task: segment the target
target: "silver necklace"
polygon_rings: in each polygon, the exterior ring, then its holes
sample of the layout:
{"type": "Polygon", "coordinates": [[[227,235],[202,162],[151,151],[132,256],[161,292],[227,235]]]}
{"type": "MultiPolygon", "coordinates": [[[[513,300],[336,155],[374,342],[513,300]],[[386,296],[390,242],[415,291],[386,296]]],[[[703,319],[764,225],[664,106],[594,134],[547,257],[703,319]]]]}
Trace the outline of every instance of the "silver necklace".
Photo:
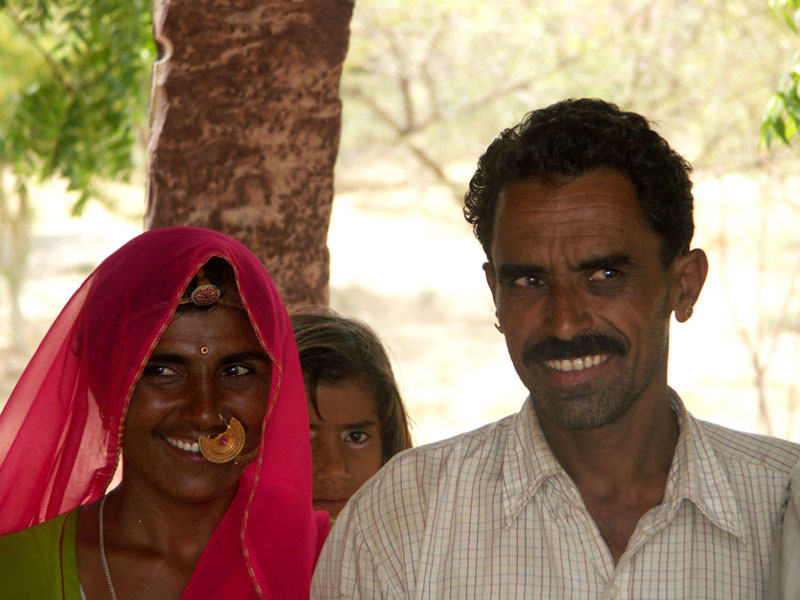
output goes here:
{"type": "Polygon", "coordinates": [[[111,577],[104,546],[104,520],[103,516],[104,512],[104,506],[108,495],[104,495],[101,501],[99,509],[99,517],[98,521],[99,527],[99,541],[100,557],[107,585],[111,600],[117,600],[111,577]]]}

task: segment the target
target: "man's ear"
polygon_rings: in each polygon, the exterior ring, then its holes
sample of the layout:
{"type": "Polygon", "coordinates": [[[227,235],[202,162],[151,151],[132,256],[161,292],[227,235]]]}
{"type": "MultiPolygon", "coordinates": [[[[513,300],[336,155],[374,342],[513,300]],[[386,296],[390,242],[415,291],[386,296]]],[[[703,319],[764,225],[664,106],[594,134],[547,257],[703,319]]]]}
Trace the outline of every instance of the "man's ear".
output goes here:
{"type": "Polygon", "coordinates": [[[708,272],[708,260],[704,251],[700,249],[694,249],[685,254],[677,255],[670,267],[670,306],[679,322],[685,322],[690,318],[703,286],[708,272]]]}
{"type": "Polygon", "coordinates": [[[493,266],[492,266],[491,262],[485,262],[483,265],[483,269],[485,274],[487,283],[490,289],[495,305],[497,304],[496,287],[496,280],[493,266]]]}

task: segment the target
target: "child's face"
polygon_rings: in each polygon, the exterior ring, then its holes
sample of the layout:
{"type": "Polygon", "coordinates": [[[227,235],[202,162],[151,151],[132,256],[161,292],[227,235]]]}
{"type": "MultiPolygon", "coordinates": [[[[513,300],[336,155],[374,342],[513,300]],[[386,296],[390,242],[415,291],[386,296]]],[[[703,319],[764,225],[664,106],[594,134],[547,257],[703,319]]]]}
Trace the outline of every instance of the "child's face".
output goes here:
{"type": "Polygon", "coordinates": [[[309,400],[308,405],[313,467],[313,505],[316,510],[326,510],[334,519],[355,491],[380,469],[382,457],[381,429],[376,400],[368,382],[361,376],[335,384],[319,383],[316,390],[316,397],[320,415],[316,413],[309,400]]]}

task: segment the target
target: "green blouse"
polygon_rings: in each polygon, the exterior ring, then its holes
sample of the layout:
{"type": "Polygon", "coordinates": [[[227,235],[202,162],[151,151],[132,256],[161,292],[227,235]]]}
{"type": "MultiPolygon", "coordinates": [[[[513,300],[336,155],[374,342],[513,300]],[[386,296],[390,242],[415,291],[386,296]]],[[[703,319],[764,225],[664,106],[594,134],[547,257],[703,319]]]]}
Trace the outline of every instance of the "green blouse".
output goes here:
{"type": "Polygon", "coordinates": [[[81,595],[77,569],[76,546],[77,519],[80,507],[70,512],[56,517],[32,527],[0,537],[0,600],[54,599],[73,600],[81,600],[81,595]]]}

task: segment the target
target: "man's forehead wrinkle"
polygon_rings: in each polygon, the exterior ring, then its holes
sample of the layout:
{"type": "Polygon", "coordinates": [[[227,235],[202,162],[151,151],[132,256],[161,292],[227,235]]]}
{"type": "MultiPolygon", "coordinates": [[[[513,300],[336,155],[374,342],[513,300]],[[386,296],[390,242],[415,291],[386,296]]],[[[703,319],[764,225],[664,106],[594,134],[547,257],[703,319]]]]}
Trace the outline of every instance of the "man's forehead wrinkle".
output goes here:
{"type": "Polygon", "coordinates": [[[529,267],[534,271],[553,273],[579,272],[582,266],[599,264],[607,256],[627,256],[627,266],[638,265],[649,252],[660,252],[661,240],[653,230],[642,209],[635,189],[627,178],[614,173],[598,173],[585,177],[580,177],[561,186],[546,186],[535,180],[520,181],[508,186],[495,214],[492,260],[497,268],[505,264],[529,267]]]}
{"type": "Polygon", "coordinates": [[[546,241],[560,244],[570,244],[586,240],[601,240],[605,238],[617,239],[626,229],[626,224],[634,224],[631,216],[615,209],[591,204],[583,206],[552,206],[548,202],[548,206],[521,207],[505,214],[498,224],[499,242],[522,239],[546,241]]]}
{"type": "Polygon", "coordinates": [[[514,197],[505,203],[504,210],[498,214],[497,230],[541,229],[552,233],[549,228],[556,227],[574,229],[576,233],[583,235],[602,233],[603,230],[614,229],[624,230],[627,224],[640,226],[644,225],[650,230],[649,224],[637,205],[635,210],[626,210],[625,202],[620,202],[618,197],[599,193],[589,193],[559,199],[547,198],[541,199],[514,197]]]}
{"type": "Polygon", "coordinates": [[[533,178],[522,179],[509,183],[501,192],[497,206],[497,216],[508,203],[509,197],[521,203],[527,204],[549,212],[554,212],[572,205],[575,209],[595,207],[597,203],[620,205],[632,200],[634,211],[642,221],[646,221],[636,190],[632,182],[622,174],[601,169],[597,171],[565,182],[559,185],[544,184],[533,178]],[[547,203],[551,207],[543,207],[547,203]]]}

